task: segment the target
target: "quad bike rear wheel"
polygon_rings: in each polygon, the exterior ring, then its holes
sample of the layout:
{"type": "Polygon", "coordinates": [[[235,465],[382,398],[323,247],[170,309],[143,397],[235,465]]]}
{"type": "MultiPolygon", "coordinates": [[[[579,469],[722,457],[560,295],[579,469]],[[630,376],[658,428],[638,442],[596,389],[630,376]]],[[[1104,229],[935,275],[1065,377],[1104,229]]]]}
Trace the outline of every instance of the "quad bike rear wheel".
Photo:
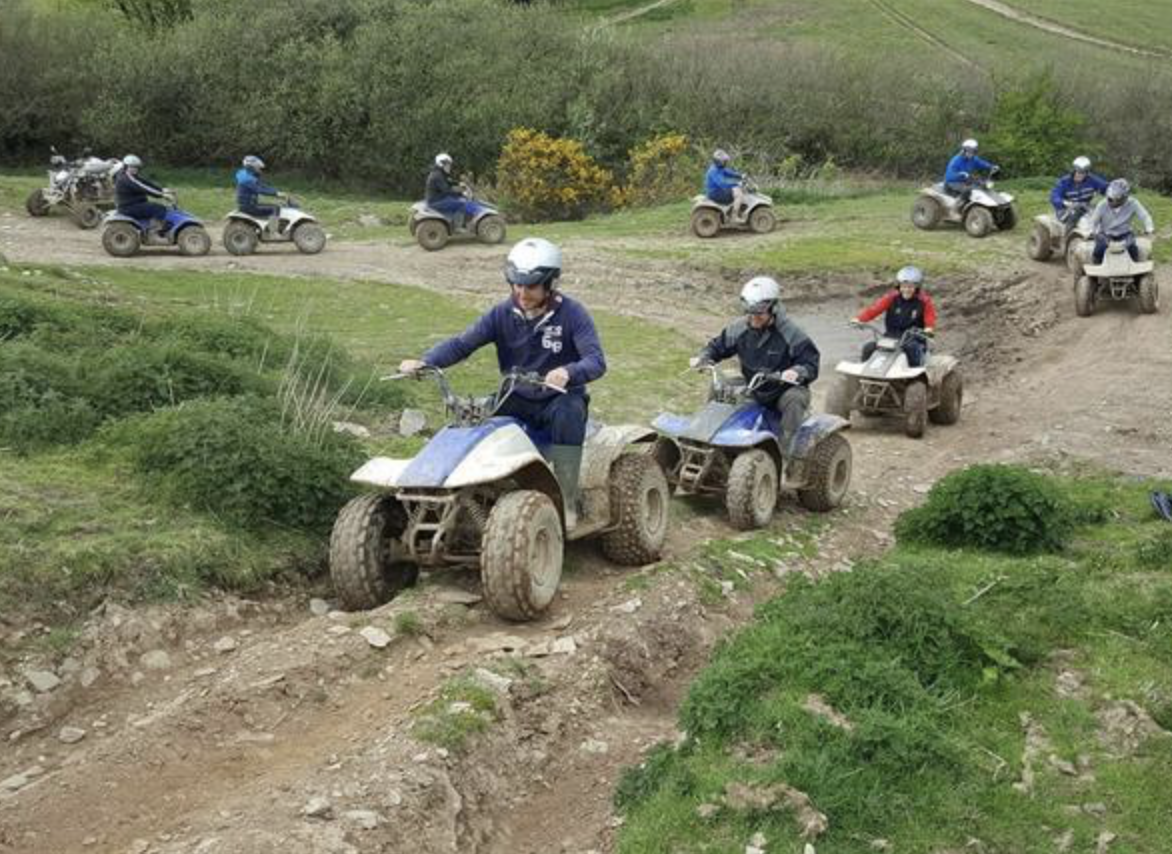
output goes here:
{"type": "Polygon", "coordinates": [[[102,236],[102,245],[110,255],[117,257],[129,257],[134,255],[139,249],[141,245],[141,234],[135,226],[128,222],[114,222],[106,227],[102,236]]]}
{"type": "Polygon", "coordinates": [[[764,450],[758,448],[744,451],[735,458],[729,472],[725,500],[730,522],[733,528],[740,530],[751,530],[765,527],[772,521],[778,498],[778,476],[777,467],[772,457],[764,450]]]}
{"type": "Polygon", "coordinates": [[[104,215],[102,210],[94,204],[86,202],[82,202],[70,210],[78,226],[83,229],[91,229],[97,227],[102,221],[104,215]]]}
{"type": "Polygon", "coordinates": [[[904,392],[903,409],[905,420],[905,434],[911,438],[921,438],[925,431],[928,411],[927,404],[927,389],[925,384],[920,381],[910,383],[904,392]]]}
{"type": "Polygon", "coordinates": [[[750,213],[748,223],[751,230],[755,233],[762,234],[772,232],[776,225],[776,217],[773,210],[767,206],[763,205],[757,207],[750,213]]]}
{"type": "Polygon", "coordinates": [[[325,231],[317,222],[302,222],[293,228],[292,239],[297,249],[304,254],[318,254],[324,249],[327,239],[325,231]]]}
{"type": "Polygon", "coordinates": [[[617,526],[602,536],[601,545],[604,554],[611,560],[622,565],[639,566],[659,560],[667,532],[671,491],[663,470],[656,457],[650,454],[633,453],[620,456],[612,465],[610,475],[610,499],[612,519],[617,521],[617,526]]]}
{"type": "Polygon", "coordinates": [[[926,196],[920,196],[913,205],[911,218],[915,227],[924,230],[931,230],[939,225],[943,217],[943,208],[936,199],[926,196]]]}
{"type": "Polygon", "coordinates": [[[50,212],[51,206],[46,198],[43,189],[36,189],[26,198],[26,209],[29,214],[34,217],[40,217],[47,216],[50,212]]]}
{"type": "Polygon", "coordinates": [[[445,246],[449,238],[449,231],[446,224],[434,219],[428,219],[417,223],[415,233],[417,241],[421,247],[428,251],[437,251],[445,246]]]}
{"type": "Polygon", "coordinates": [[[479,241],[488,244],[498,244],[504,241],[507,231],[506,224],[504,218],[498,215],[488,215],[480,219],[476,227],[476,234],[479,241]]]}
{"type": "Polygon", "coordinates": [[[407,519],[402,507],[393,497],[375,493],[360,496],[347,503],[340,512],[334,524],[330,541],[329,564],[331,578],[342,605],[345,610],[364,610],[376,607],[392,599],[403,589],[414,584],[418,575],[418,567],[402,560],[398,540],[406,526],[407,519]]]}
{"type": "Polygon", "coordinates": [[[939,403],[937,407],[929,411],[928,416],[932,423],[942,425],[951,425],[957,423],[960,417],[963,399],[963,378],[960,370],[955,368],[946,375],[941,382],[939,403]]]}
{"type": "Polygon", "coordinates": [[[710,238],[716,236],[720,228],[720,214],[712,208],[703,207],[693,211],[691,218],[691,227],[694,234],[701,238],[710,238]]]}
{"type": "Polygon", "coordinates": [[[982,238],[989,234],[994,228],[994,221],[993,214],[986,208],[974,205],[964,215],[963,223],[966,233],[975,238],[982,238]]]}
{"type": "Polygon", "coordinates": [[[212,242],[210,236],[202,226],[190,225],[183,228],[177,236],[177,244],[181,254],[187,256],[205,256],[210,251],[212,242]]]}
{"type": "Polygon", "coordinates": [[[1045,225],[1038,223],[1033,228],[1027,244],[1027,251],[1030,258],[1039,261],[1046,261],[1052,256],[1052,247],[1050,229],[1045,225]]]}
{"type": "Polygon", "coordinates": [[[1095,306],[1095,286],[1090,276],[1082,275],[1077,279],[1075,286],[1075,302],[1076,314],[1081,317],[1087,317],[1093,314],[1095,306]]]}
{"type": "Polygon", "coordinates": [[[1078,237],[1072,237],[1067,244],[1065,252],[1065,260],[1068,270],[1076,276],[1081,276],[1083,271],[1083,264],[1081,258],[1083,248],[1085,241],[1078,237]]]}
{"type": "Polygon", "coordinates": [[[852,405],[858,386],[858,379],[841,375],[831,387],[826,400],[825,408],[828,413],[850,420],[852,405]]]}
{"type": "Polygon", "coordinates": [[[562,570],[564,543],[560,516],[552,500],[542,492],[534,490],[518,490],[501,496],[490,512],[482,542],[480,561],[483,593],[491,610],[502,617],[516,621],[532,620],[547,608],[557,592],[562,570]]]}
{"type": "Polygon", "coordinates": [[[806,487],[798,491],[798,498],[803,507],[814,512],[827,512],[841,505],[849,488],[853,464],[853,455],[850,443],[841,433],[834,433],[823,439],[814,449],[806,461],[806,487]]]}
{"type": "Polygon", "coordinates": [[[1140,312],[1149,314],[1158,312],[1159,306],[1159,297],[1158,284],[1153,274],[1149,273],[1141,276],[1138,285],[1138,304],[1140,312]]]}
{"type": "Polygon", "coordinates": [[[225,227],[222,234],[222,242],[229,253],[236,256],[252,255],[256,251],[259,241],[259,234],[256,227],[248,223],[237,220],[231,220],[225,227]]]}

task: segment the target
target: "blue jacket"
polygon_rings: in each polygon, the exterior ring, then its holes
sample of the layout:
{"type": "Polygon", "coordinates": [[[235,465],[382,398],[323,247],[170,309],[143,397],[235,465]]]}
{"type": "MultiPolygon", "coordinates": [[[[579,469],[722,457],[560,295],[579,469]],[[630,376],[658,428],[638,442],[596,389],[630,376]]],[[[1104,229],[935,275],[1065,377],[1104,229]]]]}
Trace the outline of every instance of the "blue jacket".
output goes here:
{"type": "MultiPolygon", "coordinates": [[[[425,363],[442,368],[458,363],[489,342],[495,345],[500,372],[505,373],[515,368],[544,375],[558,367],[567,369],[570,378],[567,388],[570,393],[582,394],[586,384],[602,376],[606,370],[605,358],[592,318],[582,304],[555,291],[546,312],[538,318],[528,319],[511,298],[498,303],[460,334],[431,348],[422,358],[425,363]]],[[[520,396],[538,401],[556,393],[548,389],[521,387],[515,392],[520,396]]]]}
{"type": "Polygon", "coordinates": [[[1061,177],[1051,192],[1050,201],[1056,212],[1062,213],[1067,201],[1088,207],[1096,194],[1105,194],[1109,183],[1104,179],[1092,173],[1088,173],[1082,182],[1075,183],[1072,172],[1061,177]]]}
{"type": "Polygon", "coordinates": [[[259,202],[257,198],[261,195],[275,196],[279,194],[278,190],[261,182],[260,177],[247,168],[242,167],[235,173],[237,206],[244,209],[256,206],[259,202]]]}
{"type": "Polygon", "coordinates": [[[721,166],[714,162],[708,168],[705,179],[705,192],[707,196],[714,198],[721,196],[726,196],[729,190],[743,182],[743,176],[738,172],[726,166],[721,166]]]}
{"type": "Polygon", "coordinates": [[[974,172],[982,171],[987,172],[993,170],[993,164],[975,155],[970,157],[961,152],[952,157],[947,166],[944,178],[945,183],[968,183],[972,178],[974,172]]]}

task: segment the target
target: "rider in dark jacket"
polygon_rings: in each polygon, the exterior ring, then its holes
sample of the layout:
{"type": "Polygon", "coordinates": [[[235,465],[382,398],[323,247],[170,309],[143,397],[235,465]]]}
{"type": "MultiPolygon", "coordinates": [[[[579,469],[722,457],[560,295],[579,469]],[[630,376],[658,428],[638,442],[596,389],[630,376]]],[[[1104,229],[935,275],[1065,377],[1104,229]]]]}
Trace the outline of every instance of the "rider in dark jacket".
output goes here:
{"type": "Polygon", "coordinates": [[[436,156],[434,165],[428,175],[425,192],[425,199],[429,207],[442,213],[453,221],[457,228],[462,227],[464,217],[471,214],[468,200],[460,189],[458,184],[452,181],[451,172],[453,161],[451,156],[444,152],[436,156]]]}
{"type": "Polygon", "coordinates": [[[170,191],[141,175],[142,160],[134,155],[127,155],[123,160],[123,168],[116,179],[115,186],[115,196],[116,206],[119,213],[141,221],[157,220],[161,221],[165,220],[167,209],[164,205],[149,201],[153,198],[164,198],[170,195],[170,191]]]}

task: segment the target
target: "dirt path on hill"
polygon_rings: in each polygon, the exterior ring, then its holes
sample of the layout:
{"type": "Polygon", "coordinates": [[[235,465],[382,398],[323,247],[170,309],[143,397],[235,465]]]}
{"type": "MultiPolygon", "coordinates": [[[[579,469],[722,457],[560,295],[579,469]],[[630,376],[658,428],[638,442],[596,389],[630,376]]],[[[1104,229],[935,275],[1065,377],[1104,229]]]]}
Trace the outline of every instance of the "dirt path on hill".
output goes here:
{"type": "Polygon", "coordinates": [[[1167,51],[1140,47],[1113,41],[1079,31],[1050,20],[1030,14],[998,0],[967,0],[974,4],[1015,22],[1024,24],[1049,33],[1096,46],[1140,56],[1160,58],[1169,58],[1172,54],[1167,51]]]}
{"type": "MultiPolygon", "coordinates": [[[[1129,305],[1107,306],[1091,319],[1074,318],[1069,277],[1057,267],[1023,261],[993,278],[960,277],[940,282],[935,292],[944,311],[942,346],[957,349],[964,359],[968,393],[961,422],[911,442],[892,423],[858,422],[850,434],[856,467],[849,503],[817,535],[817,556],[746,567],[758,580],[754,589],[711,601],[682,573],[642,574],[609,566],[588,543],[571,547],[563,591],[548,617],[531,625],[506,625],[475,601],[475,579],[460,575],[426,579],[413,593],[364,614],[312,613],[305,602],[211,602],[192,608],[131,611],[111,605],[93,617],[71,660],[13,662],[0,672],[0,852],[179,854],[343,852],[582,852],[611,850],[616,826],[609,801],[619,774],[656,742],[674,737],[677,701],[720,635],[749,617],[753,600],[779,590],[787,574],[832,572],[888,545],[889,524],[942,474],[968,462],[1066,458],[1086,460],[1137,474],[1172,476],[1172,337],[1167,310],[1141,317],[1129,305]],[[475,676],[497,697],[498,717],[460,754],[414,740],[410,728],[454,674],[487,667],[505,676],[475,676]],[[375,649],[358,632],[369,624],[389,629],[405,610],[417,613],[425,632],[375,649]],[[28,671],[50,671],[59,684],[38,693],[28,671]]],[[[731,303],[743,270],[723,275],[631,257],[620,242],[573,240],[563,244],[571,266],[564,285],[591,304],[666,324],[695,340],[712,333],[731,303]]],[[[350,242],[311,259],[282,252],[246,259],[135,258],[125,264],[386,280],[489,301],[500,294],[502,248],[467,246],[427,255],[413,246],[350,242]]],[[[15,262],[110,264],[92,233],[0,216],[0,251],[15,262]]],[[[858,304],[857,281],[810,276],[785,282],[792,312],[800,319],[858,304]]],[[[688,566],[702,540],[731,536],[716,506],[680,504],[666,560],[688,566]]],[[[781,542],[808,528],[810,517],[788,501],[771,532],[781,542]]]]}

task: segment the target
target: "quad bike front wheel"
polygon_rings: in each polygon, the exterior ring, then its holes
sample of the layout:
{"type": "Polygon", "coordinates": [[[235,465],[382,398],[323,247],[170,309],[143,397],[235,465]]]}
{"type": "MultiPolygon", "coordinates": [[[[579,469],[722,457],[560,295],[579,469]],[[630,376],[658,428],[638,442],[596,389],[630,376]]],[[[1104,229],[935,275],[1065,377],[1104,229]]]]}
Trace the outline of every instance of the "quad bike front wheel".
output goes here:
{"type": "Polygon", "coordinates": [[[776,217],[772,209],[767,206],[759,206],[750,213],[748,223],[751,230],[755,233],[762,234],[772,232],[776,225],[776,217]]]}
{"type": "Polygon", "coordinates": [[[202,256],[208,254],[211,248],[212,242],[208,233],[202,226],[190,225],[182,229],[177,237],[177,244],[181,254],[187,256],[202,256]]]}
{"type": "Polygon", "coordinates": [[[1081,317],[1087,317],[1093,314],[1095,306],[1095,284],[1089,276],[1081,275],[1077,280],[1075,286],[1075,304],[1076,314],[1081,317]]]}
{"type": "Polygon", "coordinates": [[[778,476],[777,467],[772,457],[764,450],[757,448],[745,451],[736,457],[729,471],[725,500],[731,526],[739,530],[752,530],[766,527],[773,518],[778,496],[778,476]]]}
{"type": "Polygon", "coordinates": [[[479,241],[488,244],[498,244],[504,241],[507,231],[506,224],[504,218],[498,215],[487,215],[477,222],[476,234],[479,241]]]}
{"type": "Polygon", "coordinates": [[[712,208],[699,208],[692,213],[691,220],[691,227],[694,234],[701,238],[710,238],[716,236],[720,228],[720,214],[712,208]]]}
{"type": "Polygon", "coordinates": [[[560,516],[552,500],[542,492],[534,490],[516,490],[501,497],[492,508],[486,525],[481,548],[481,573],[484,598],[493,612],[504,618],[517,621],[531,621],[547,608],[557,592],[562,570],[564,543],[560,516]]]}
{"type": "Polygon", "coordinates": [[[926,385],[920,381],[910,383],[904,392],[903,409],[905,421],[905,432],[908,437],[917,439],[922,437],[925,431],[928,411],[927,402],[928,395],[926,385]]]}
{"type": "Polygon", "coordinates": [[[616,526],[601,537],[601,547],[607,558],[621,565],[638,566],[650,563],[659,559],[667,532],[671,491],[662,467],[652,454],[633,453],[620,456],[612,465],[610,475],[610,500],[612,519],[617,522],[616,526]]]}
{"type": "Polygon", "coordinates": [[[327,241],[327,236],[324,230],[317,222],[302,222],[293,229],[292,236],[293,243],[302,254],[319,254],[324,248],[327,241]]]}
{"type": "Polygon", "coordinates": [[[993,214],[994,223],[999,231],[1011,231],[1016,227],[1017,221],[1017,211],[1011,206],[997,209],[993,214]]]}
{"type": "Polygon", "coordinates": [[[911,217],[914,227],[924,230],[930,230],[936,228],[943,218],[943,209],[939,202],[933,198],[926,196],[922,196],[916,200],[913,205],[911,217]]]}
{"type": "Polygon", "coordinates": [[[406,515],[398,501],[391,497],[376,493],[359,496],[347,503],[340,512],[334,524],[330,541],[329,564],[331,578],[342,605],[347,610],[364,610],[376,607],[390,600],[402,590],[415,583],[418,575],[417,567],[401,560],[397,544],[407,522],[406,515]]]}
{"type": "Polygon", "coordinates": [[[1158,284],[1153,274],[1149,273],[1140,277],[1137,296],[1139,310],[1143,313],[1150,314],[1158,312],[1159,306],[1159,297],[1158,284]]]}
{"type": "Polygon", "coordinates": [[[420,221],[416,226],[415,235],[417,241],[421,247],[428,251],[437,251],[445,246],[449,238],[449,230],[445,223],[432,219],[420,221]]]}
{"type": "Polygon", "coordinates": [[[858,380],[852,377],[840,376],[831,387],[826,400],[825,408],[828,413],[850,420],[852,405],[858,386],[858,380]]]}
{"type": "Polygon", "coordinates": [[[1052,247],[1050,231],[1048,227],[1039,223],[1034,226],[1027,243],[1027,251],[1030,258],[1039,261],[1046,261],[1052,256],[1052,247]]]}
{"type": "Polygon", "coordinates": [[[84,202],[71,209],[71,212],[75,221],[80,228],[89,230],[96,227],[101,223],[104,215],[101,209],[92,203],[84,202]]]}
{"type": "Polygon", "coordinates": [[[806,461],[806,487],[798,491],[799,502],[807,509],[816,512],[827,512],[841,505],[849,488],[853,464],[853,454],[849,441],[840,433],[834,433],[823,439],[814,449],[806,461]]]}
{"type": "Polygon", "coordinates": [[[222,241],[226,250],[232,255],[241,256],[253,254],[256,250],[259,242],[259,233],[255,226],[245,222],[234,220],[225,225],[222,235],[222,241]]]}
{"type": "Polygon", "coordinates": [[[42,217],[47,216],[50,212],[51,206],[46,198],[43,189],[36,189],[26,198],[26,209],[29,214],[34,217],[42,217]]]}
{"type": "Polygon", "coordinates": [[[963,400],[963,378],[959,369],[955,368],[945,376],[941,382],[939,403],[937,407],[929,411],[928,416],[932,423],[942,425],[951,425],[959,422],[963,400]]]}
{"type": "Polygon", "coordinates": [[[971,237],[982,238],[988,235],[994,228],[994,219],[992,213],[986,208],[978,206],[973,206],[964,214],[963,225],[965,230],[971,237]]]}
{"type": "Polygon", "coordinates": [[[139,249],[141,245],[141,234],[135,226],[127,222],[115,222],[106,227],[102,236],[102,243],[105,250],[111,255],[117,257],[129,257],[134,255],[139,249]]]}

